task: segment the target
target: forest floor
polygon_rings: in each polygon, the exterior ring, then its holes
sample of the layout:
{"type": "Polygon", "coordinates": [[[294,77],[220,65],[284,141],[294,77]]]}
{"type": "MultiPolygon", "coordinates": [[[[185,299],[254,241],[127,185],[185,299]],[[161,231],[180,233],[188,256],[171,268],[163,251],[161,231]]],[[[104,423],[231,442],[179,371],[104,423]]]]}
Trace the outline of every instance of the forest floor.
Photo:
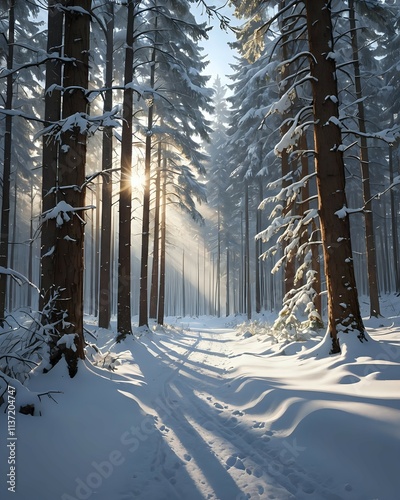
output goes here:
{"type": "MultiPolygon", "coordinates": [[[[363,344],[351,338],[342,339],[342,354],[328,357],[322,336],[284,346],[278,344],[269,336],[238,325],[244,318],[168,318],[165,328],[155,327],[150,331],[136,328],[134,336],[119,344],[115,343],[115,332],[97,329],[88,317],[87,326],[97,337],[97,350],[89,348],[89,360],[81,363],[77,376],[70,380],[64,363],[59,363],[48,375],[38,373],[26,383],[32,392],[63,391],[41,399],[40,416],[16,415],[16,494],[7,490],[10,451],[2,431],[0,441],[1,478],[0,498],[24,500],[189,500],[208,499],[231,500],[257,499],[362,500],[396,500],[400,489],[400,299],[392,296],[383,299],[384,318],[366,321],[367,330],[373,340],[363,344]]],[[[2,430],[7,426],[6,416],[2,410],[0,421],[2,430]]]]}

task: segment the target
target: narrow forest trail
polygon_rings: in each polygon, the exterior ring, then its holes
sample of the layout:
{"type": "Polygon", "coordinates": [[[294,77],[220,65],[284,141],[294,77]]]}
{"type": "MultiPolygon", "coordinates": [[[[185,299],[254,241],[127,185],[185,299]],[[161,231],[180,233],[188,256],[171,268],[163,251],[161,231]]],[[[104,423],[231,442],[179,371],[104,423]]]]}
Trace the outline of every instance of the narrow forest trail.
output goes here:
{"type": "MultiPolygon", "coordinates": [[[[244,329],[239,336],[233,324],[242,318],[202,318],[169,318],[165,328],[138,329],[122,343],[115,342],[115,331],[98,329],[94,322],[88,325],[97,336],[97,348],[87,348],[88,360],[81,362],[76,378],[70,379],[65,363],[60,363],[46,375],[36,370],[26,384],[26,393],[17,394],[16,405],[36,400],[39,412],[34,416],[18,414],[16,424],[18,440],[16,464],[18,473],[16,493],[9,493],[5,480],[0,486],[0,499],[29,500],[308,500],[396,500],[400,489],[398,466],[400,439],[400,325],[387,318],[387,326],[375,330],[376,341],[360,346],[358,340],[349,338],[342,355],[333,357],[314,350],[305,341],[284,346],[274,343],[268,335],[248,335],[244,329]],[[42,396],[53,390],[52,399],[42,396]],[[34,394],[42,395],[39,401],[34,394]]],[[[7,464],[8,449],[4,433],[0,433],[0,464],[7,464]]],[[[0,428],[8,428],[4,412],[0,417],[0,428]]],[[[319,350],[319,337],[312,341],[319,350]]]]}
{"type": "MultiPolygon", "coordinates": [[[[135,398],[147,416],[140,426],[141,431],[135,431],[136,440],[129,436],[124,444],[132,444],[132,478],[127,489],[119,498],[126,500],[136,498],[147,500],[178,500],[217,499],[222,500],[312,498],[338,499],[295,463],[300,449],[289,440],[274,439],[274,433],[268,430],[263,419],[245,413],[244,406],[252,406],[268,392],[272,390],[266,380],[250,380],[251,394],[246,394],[245,386],[249,381],[236,370],[238,354],[232,354],[232,330],[226,328],[212,329],[200,324],[191,323],[190,328],[177,329],[175,333],[154,332],[141,338],[135,349],[135,359],[146,383],[134,389],[135,398]]],[[[125,371],[122,365],[118,371],[125,371]]]]}

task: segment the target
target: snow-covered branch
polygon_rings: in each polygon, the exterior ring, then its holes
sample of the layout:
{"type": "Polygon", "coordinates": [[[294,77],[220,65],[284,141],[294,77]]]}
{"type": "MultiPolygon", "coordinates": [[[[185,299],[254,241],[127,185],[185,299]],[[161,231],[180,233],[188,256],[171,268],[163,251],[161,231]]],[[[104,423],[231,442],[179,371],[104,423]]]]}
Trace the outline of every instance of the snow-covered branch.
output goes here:
{"type": "Polygon", "coordinates": [[[51,219],[55,219],[57,227],[61,227],[65,222],[69,222],[71,220],[71,216],[75,215],[84,223],[83,219],[78,215],[78,211],[79,212],[96,208],[92,205],[83,207],[74,207],[62,200],[52,209],[47,211],[42,214],[42,224],[47,221],[51,219]]]}
{"type": "Polygon", "coordinates": [[[12,269],[3,267],[4,266],[0,266],[0,274],[8,275],[9,276],[17,282],[20,286],[24,284],[27,284],[32,287],[39,291],[38,287],[22,274],[12,269]]]}

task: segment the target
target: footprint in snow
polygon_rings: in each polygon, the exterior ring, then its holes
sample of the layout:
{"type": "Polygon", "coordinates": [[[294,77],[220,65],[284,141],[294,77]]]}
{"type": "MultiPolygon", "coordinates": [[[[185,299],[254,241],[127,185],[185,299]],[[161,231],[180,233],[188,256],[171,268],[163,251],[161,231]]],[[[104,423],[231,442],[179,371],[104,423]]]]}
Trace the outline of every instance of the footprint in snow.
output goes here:
{"type": "Polygon", "coordinates": [[[236,410],[231,413],[234,415],[243,416],[244,414],[243,412],[239,410],[236,410]]]}
{"type": "Polygon", "coordinates": [[[237,468],[235,469],[245,470],[245,467],[243,461],[238,456],[232,455],[226,461],[226,465],[228,469],[232,467],[237,468]]]}
{"type": "Polygon", "coordinates": [[[254,422],[253,427],[254,428],[263,428],[265,427],[265,423],[263,422],[254,422]]]}

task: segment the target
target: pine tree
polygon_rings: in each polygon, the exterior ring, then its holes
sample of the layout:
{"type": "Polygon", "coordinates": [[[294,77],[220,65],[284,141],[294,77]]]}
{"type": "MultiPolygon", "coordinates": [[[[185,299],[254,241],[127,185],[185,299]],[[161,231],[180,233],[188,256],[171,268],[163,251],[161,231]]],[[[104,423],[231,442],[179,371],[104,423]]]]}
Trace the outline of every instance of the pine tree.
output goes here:
{"type": "Polygon", "coordinates": [[[345,211],[347,204],[345,189],[345,176],[343,154],[340,148],[341,142],[341,134],[339,122],[338,95],[335,59],[326,55],[331,53],[334,46],[332,31],[331,8],[322,0],[306,0],[308,40],[310,53],[312,57],[310,65],[311,69],[313,98],[315,157],[315,164],[317,176],[319,207],[328,295],[328,331],[332,341],[331,353],[340,352],[339,336],[343,333],[355,332],[361,341],[366,340],[364,327],[360,312],[354,273],[349,220],[348,215],[345,211]]]}

